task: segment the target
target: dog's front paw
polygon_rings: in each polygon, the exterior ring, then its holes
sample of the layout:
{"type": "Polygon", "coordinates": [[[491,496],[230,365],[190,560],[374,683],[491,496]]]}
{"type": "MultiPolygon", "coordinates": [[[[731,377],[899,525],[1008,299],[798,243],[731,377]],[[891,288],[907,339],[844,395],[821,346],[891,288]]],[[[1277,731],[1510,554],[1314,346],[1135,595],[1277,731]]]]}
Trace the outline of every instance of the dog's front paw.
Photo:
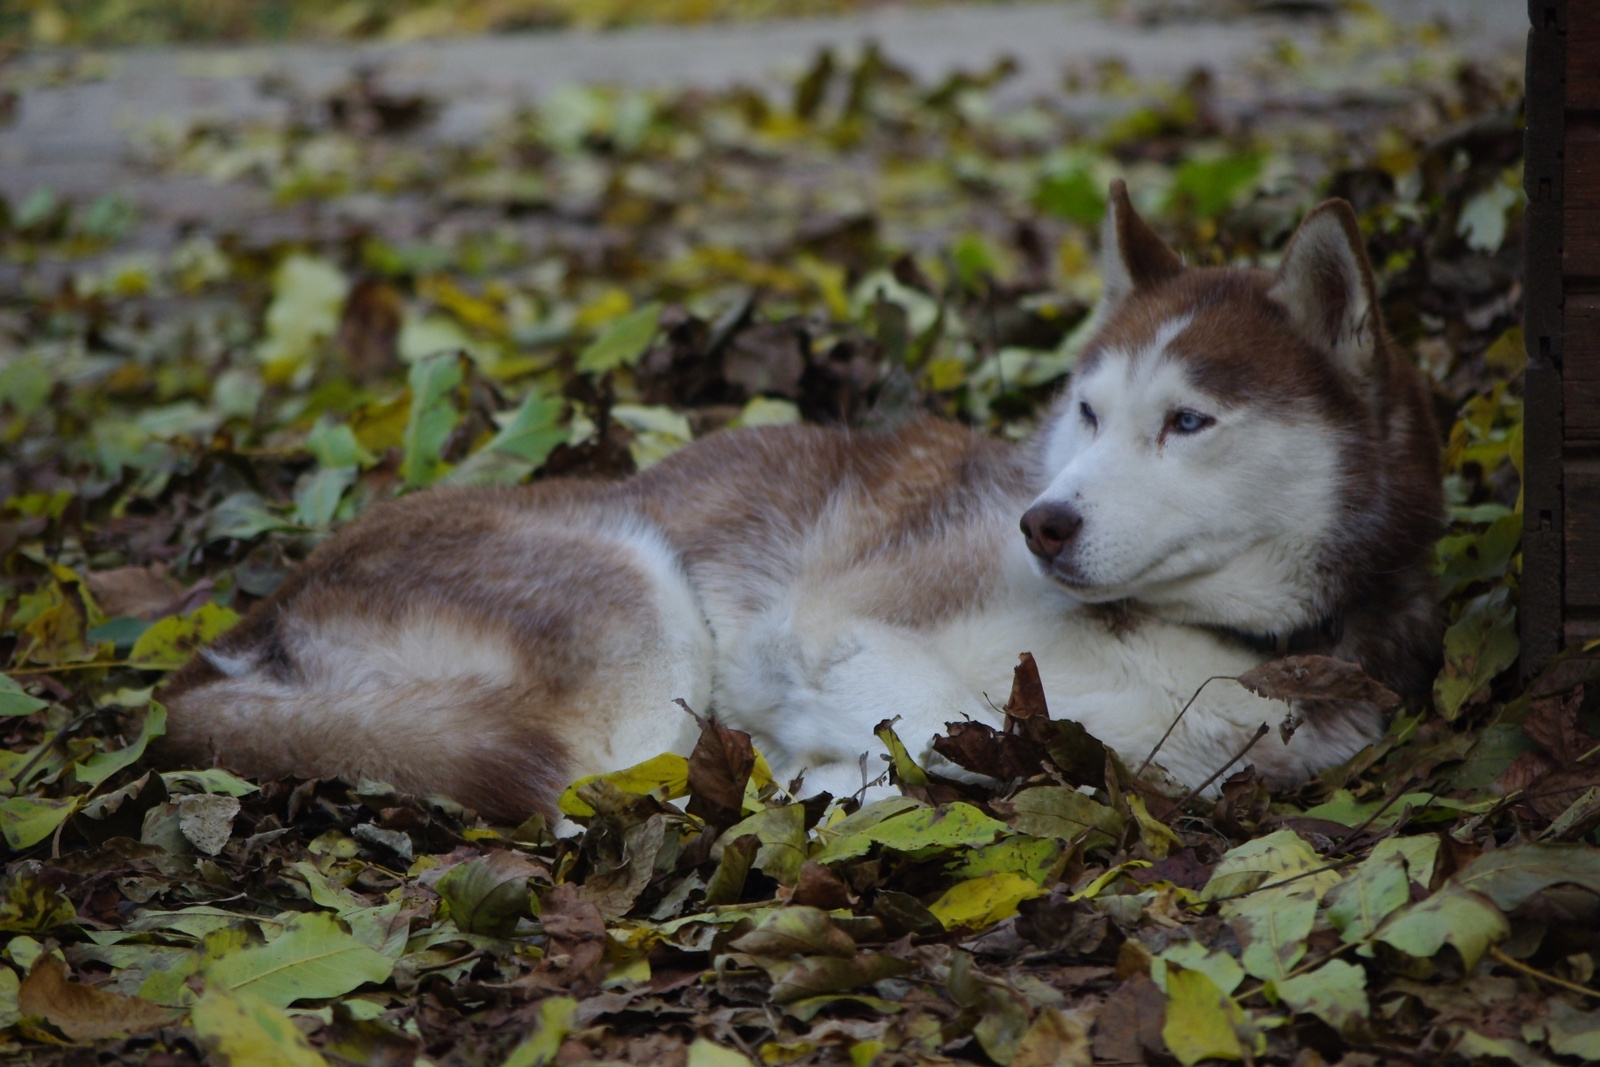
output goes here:
{"type": "Polygon", "coordinates": [[[919,761],[922,767],[930,773],[946,779],[998,791],[1005,784],[1001,781],[960,766],[930,747],[922,752],[919,761]]]}

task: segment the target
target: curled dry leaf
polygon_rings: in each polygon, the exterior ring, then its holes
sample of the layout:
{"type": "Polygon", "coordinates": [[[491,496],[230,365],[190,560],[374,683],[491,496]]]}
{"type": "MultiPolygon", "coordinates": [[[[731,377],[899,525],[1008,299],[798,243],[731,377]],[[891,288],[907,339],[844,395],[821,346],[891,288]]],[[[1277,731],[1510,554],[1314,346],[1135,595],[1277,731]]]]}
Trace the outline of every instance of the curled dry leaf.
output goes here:
{"type": "Polygon", "coordinates": [[[1319,655],[1292,655],[1263,664],[1240,675],[1237,680],[1245,688],[1261,697],[1286,701],[1345,701],[1369,703],[1386,710],[1400,706],[1402,699],[1386,686],[1369,676],[1355,663],[1319,655]]]}

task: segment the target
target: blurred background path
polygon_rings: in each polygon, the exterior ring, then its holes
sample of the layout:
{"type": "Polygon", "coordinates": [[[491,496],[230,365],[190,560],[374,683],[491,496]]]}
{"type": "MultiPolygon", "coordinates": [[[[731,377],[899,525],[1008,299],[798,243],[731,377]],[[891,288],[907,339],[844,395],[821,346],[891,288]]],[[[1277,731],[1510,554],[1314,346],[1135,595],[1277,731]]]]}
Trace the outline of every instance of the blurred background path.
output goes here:
{"type": "Polygon", "coordinates": [[[305,100],[317,100],[362,76],[390,97],[427,100],[429,117],[414,132],[423,141],[470,144],[523,105],[565,84],[592,83],[669,88],[746,84],[773,90],[787,86],[821,48],[851,52],[874,40],[890,60],[930,84],[957,70],[981,71],[1010,56],[1019,68],[991,97],[1002,106],[1049,94],[1089,113],[1138,105],[1138,90],[1111,96],[1087,73],[1113,60],[1124,66],[1131,85],[1173,84],[1198,67],[1216,78],[1215,101],[1223,111],[1281,111],[1394,103],[1407,90],[1377,64],[1404,65],[1405,55],[1388,52],[1314,73],[1288,97],[1267,93],[1250,76],[1250,60],[1273,48],[1311,48],[1338,24],[1380,13],[1407,27],[1437,24],[1464,56],[1501,56],[1520,49],[1527,29],[1524,6],[1511,0],[1385,0],[1369,5],[1286,3],[1257,5],[1258,13],[1224,18],[1203,15],[1218,5],[1168,4],[1164,17],[1107,17],[1105,4],[1068,2],[878,10],[851,17],[687,27],[645,27],[602,32],[565,31],[408,43],[317,44],[28,53],[13,59],[0,127],[0,192],[14,203],[41,186],[73,199],[114,192],[137,207],[150,234],[182,222],[218,222],[272,210],[261,188],[192,176],[157,174],[139,164],[139,148],[154,130],[180,130],[209,120],[282,122],[305,100]]]}

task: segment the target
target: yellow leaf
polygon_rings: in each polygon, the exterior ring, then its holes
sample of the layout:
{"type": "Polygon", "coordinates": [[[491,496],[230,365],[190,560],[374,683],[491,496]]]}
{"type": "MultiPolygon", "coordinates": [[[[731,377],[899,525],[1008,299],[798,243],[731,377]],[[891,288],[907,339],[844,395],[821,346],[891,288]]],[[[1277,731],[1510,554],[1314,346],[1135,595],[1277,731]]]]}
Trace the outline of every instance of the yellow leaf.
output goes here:
{"type": "Polygon", "coordinates": [[[174,670],[183,665],[198,648],[218,637],[237,622],[240,616],[232,610],[215,604],[207,603],[189,613],[160,620],[143,633],[134,645],[129,657],[130,661],[143,669],[158,670],[174,670]]]}
{"type": "Polygon", "coordinates": [[[1242,1010],[1203,973],[1178,967],[1169,963],[1167,970],[1168,1003],[1162,1036],[1173,1055],[1187,1067],[1208,1058],[1238,1060],[1243,1059],[1243,1050],[1234,1025],[1242,1015],[1242,1010]]]}
{"type": "Polygon", "coordinates": [[[263,1067],[326,1067],[326,1062],[284,1012],[251,994],[211,986],[194,1006],[191,1021],[203,1044],[225,1062],[263,1067]]]}
{"type": "MultiPolygon", "coordinates": [[[[577,789],[593,781],[603,779],[623,792],[638,795],[648,795],[660,800],[672,800],[688,795],[688,760],[680,754],[664,753],[631,767],[601,775],[588,776],[571,783],[558,800],[558,808],[567,816],[584,817],[595,814],[594,809],[577,797],[577,789]]],[[[770,782],[770,769],[766,774],[770,782]]]]}
{"type": "Polygon", "coordinates": [[[1128,803],[1139,826],[1143,842],[1154,858],[1164,860],[1172,847],[1183,847],[1183,843],[1169,827],[1150,813],[1142,797],[1129,794],[1128,803]]]}
{"type": "Polygon", "coordinates": [[[1015,914],[1021,901],[1043,896],[1046,891],[1030,878],[1013,872],[1003,872],[961,882],[954,886],[928,908],[948,930],[958,927],[977,929],[985,928],[1015,914]]]}

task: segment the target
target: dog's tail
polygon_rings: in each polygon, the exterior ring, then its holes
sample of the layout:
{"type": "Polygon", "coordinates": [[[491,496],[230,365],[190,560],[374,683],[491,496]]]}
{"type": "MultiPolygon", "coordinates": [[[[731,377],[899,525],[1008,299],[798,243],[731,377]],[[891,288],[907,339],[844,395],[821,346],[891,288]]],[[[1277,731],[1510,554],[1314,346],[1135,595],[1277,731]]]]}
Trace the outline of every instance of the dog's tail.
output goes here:
{"type": "Polygon", "coordinates": [[[405,793],[443,794],[493,820],[516,823],[536,812],[555,818],[555,802],[567,779],[564,747],[533,729],[525,691],[472,678],[396,679],[390,684],[343,688],[313,688],[278,680],[256,669],[232,674],[201,658],[184,670],[157,697],[169,707],[168,732],[159,747],[159,759],[196,766],[222,766],[256,777],[338,777],[354,783],[363,778],[386,783],[405,793]]]}

